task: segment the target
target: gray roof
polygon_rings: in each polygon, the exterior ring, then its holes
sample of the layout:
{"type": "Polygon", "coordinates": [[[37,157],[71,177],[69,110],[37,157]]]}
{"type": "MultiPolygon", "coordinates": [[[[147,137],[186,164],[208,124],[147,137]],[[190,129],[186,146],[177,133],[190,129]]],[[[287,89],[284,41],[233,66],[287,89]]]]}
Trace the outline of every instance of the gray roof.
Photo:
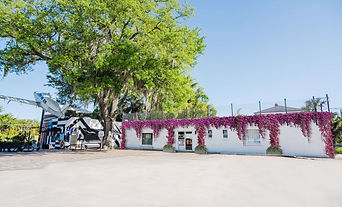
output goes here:
{"type": "MultiPolygon", "coordinates": [[[[275,104],[275,106],[273,107],[262,110],[261,113],[283,113],[285,112],[285,106],[280,106],[282,105],[275,104]]],[[[287,112],[293,113],[294,112],[300,112],[304,111],[303,109],[291,107],[286,107],[287,108],[287,112]]],[[[257,112],[254,113],[256,114],[260,113],[259,111],[257,112]]]]}

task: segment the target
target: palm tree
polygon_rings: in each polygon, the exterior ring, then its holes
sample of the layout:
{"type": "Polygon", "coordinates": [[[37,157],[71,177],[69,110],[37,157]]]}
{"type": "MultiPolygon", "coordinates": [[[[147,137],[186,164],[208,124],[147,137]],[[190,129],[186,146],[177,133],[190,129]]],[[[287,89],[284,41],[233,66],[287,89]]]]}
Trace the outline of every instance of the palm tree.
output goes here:
{"type": "Polygon", "coordinates": [[[313,99],[308,100],[305,102],[305,106],[302,109],[308,112],[312,112],[317,111],[321,108],[325,107],[325,106],[327,102],[321,98],[315,98],[313,99]]]}

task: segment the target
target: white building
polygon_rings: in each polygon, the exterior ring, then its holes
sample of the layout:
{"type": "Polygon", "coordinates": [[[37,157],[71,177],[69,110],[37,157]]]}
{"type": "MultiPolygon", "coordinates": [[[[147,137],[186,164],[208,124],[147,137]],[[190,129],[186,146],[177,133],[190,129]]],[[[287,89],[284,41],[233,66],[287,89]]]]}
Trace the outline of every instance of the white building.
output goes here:
{"type": "MultiPolygon", "coordinates": [[[[246,131],[245,143],[240,139],[238,137],[237,133],[229,128],[222,127],[217,129],[213,126],[206,130],[205,144],[209,153],[221,153],[244,154],[266,154],[266,150],[270,145],[270,140],[269,133],[267,130],[264,139],[260,136],[258,127],[249,126],[246,131]]],[[[318,126],[313,122],[311,122],[311,136],[308,138],[303,135],[300,128],[284,124],[279,127],[280,133],[278,137],[280,147],[283,151],[283,155],[294,156],[323,157],[329,157],[326,152],[325,138],[322,136],[318,126]]],[[[153,137],[153,130],[149,128],[142,128],[142,137],[138,139],[135,129],[131,127],[125,131],[125,145],[127,149],[138,149],[163,150],[163,148],[166,144],[168,131],[165,129],[161,129],[157,137],[153,137]]],[[[192,152],[198,144],[197,132],[193,126],[183,128],[179,127],[174,129],[174,143],[173,145],[177,151],[187,151],[192,152]]]]}

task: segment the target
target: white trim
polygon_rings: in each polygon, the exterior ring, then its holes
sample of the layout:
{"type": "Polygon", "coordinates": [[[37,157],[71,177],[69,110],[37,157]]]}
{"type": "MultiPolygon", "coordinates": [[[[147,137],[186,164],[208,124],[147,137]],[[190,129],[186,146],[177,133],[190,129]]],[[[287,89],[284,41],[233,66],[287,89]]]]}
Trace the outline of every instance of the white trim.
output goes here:
{"type": "Polygon", "coordinates": [[[246,140],[245,142],[246,146],[262,146],[261,143],[261,136],[258,129],[250,128],[251,129],[247,129],[246,132],[246,140]],[[254,142],[248,142],[249,138],[248,136],[250,131],[251,133],[252,131],[254,132],[258,132],[253,135],[257,134],[259,139],[259,143],[257,143],[256,144],[255,139],[254,137],[254,142]]]}
{"type": "Polygon", "coordinates": [[[144,147],[153,147],[154,140],[152,139],[154,139],[153,134],[154,133],[152,133],[146,132],[148,133],[143,133],[141,134],[140,145],[144,147]],[[142,144],[143,136],[143,134],[151,134],[151,138],[152,142],[151,144],[142,144]]]}

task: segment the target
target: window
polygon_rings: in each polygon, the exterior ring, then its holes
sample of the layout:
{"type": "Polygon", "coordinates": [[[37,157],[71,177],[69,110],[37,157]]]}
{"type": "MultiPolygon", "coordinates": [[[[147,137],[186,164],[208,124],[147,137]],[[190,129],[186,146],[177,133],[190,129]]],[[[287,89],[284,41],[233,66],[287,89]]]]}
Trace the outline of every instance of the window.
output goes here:
{"type": "Polygon", "coordinates": [[[223,130],[223,138],[228,138],[228,131],[227,130],[223,130]]]}
{"type": "Polygon", "coordinates": [[[181,131],[179,131],[178,134],[178,144],[179,148],[180,148],[184,149],[185,147],[185,132],[181,131]]]}
{"type": "Polygon", "coordinates": [[[142,136],[142,145],[152,145],[152,139],[153,141],[152,137],[152,133],[143,133],[142,136]]]}
{"type": "Polygon", "coordinates": [[[212,130],[208,130],[208,138],[212,138],[212,130]]]}
{"type": "Polygon", "coordinates": [[[249,129],[248,131],[247,129],[246,143],[250,145],[257,145],[261,143],[260,134],[259,135],[259,130],[255,129],[249,129]]]}

